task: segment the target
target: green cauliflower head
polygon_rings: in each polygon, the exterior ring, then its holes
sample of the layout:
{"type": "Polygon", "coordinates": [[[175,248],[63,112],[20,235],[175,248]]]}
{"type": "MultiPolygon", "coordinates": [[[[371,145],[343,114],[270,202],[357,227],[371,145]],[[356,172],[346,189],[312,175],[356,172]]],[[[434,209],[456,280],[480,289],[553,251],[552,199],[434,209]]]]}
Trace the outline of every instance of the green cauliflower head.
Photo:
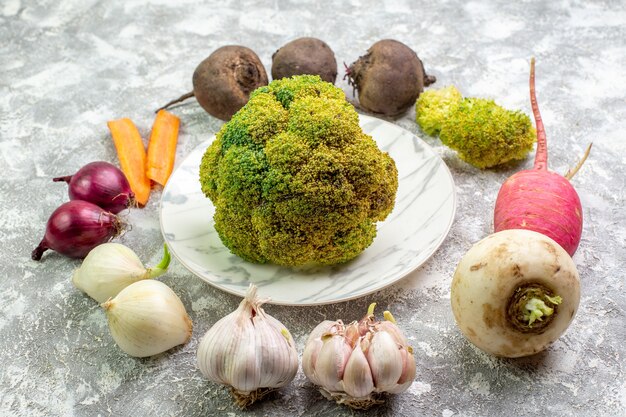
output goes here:
{"type": "Polygon", "coordinates": [[[498,105],[492,100],[477,98],[464,98],[449,114],[442,126],[440,133],[441,143],[457,151],[460,158],[474,166],[483,169],[497,166],[511,161],[524,159],[533,148],[536,138],[536,132],[528,116],[520,111],[511,111],[498,105]]]}
{"type": "Polygon", "coordinates": [[[444,88],[425,91],[419,97],[416,103],[416,121],[425,133],[433,136],[438,135],[443,144],[457,151],[460,158],[474,166],[483,169],[497,166],[511,161],[524,159],[532,149],[536,138],[536,132],[528,116],[520,111],[511,111],[500,106],[492,100],[477,98],[464,98],[453,85],[444,88]]]}
{"type": "Polygon", "coordinates": [[[395,163],[388,154],[380,151],[373,139],[361,131],[357,112],[346,100],[342,90],[316,76],[303,75],[277,80],[252,92],[249,102],[224,125],[204,154],[200,167],[200,180],[203,193],[213,202],[215,227],[223,243],[235,254],[251,262],[296,266],[301,265],[329,265],[347,261],[355,257],[371,244],[376,234],[376,222],[384,219],[393,209],[398,182],[395,163]]]}

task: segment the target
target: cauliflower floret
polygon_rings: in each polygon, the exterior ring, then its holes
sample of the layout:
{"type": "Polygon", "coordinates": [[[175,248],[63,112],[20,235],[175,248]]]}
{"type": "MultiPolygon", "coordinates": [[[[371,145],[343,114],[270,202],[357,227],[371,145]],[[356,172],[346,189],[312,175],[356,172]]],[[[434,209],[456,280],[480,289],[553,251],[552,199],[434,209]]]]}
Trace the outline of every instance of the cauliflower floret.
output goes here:
{"type": "Polygon", "coordinates": [[[433,89],[422,92],[416,102],[416,121],[425,133],[432,136],[436,136],[440,133],[442,126],[448,115],[463,99],[461,93],[453,85],[439,89],[433,89]]]}
{"type": "Polygon", "coordinates": [[[455,109],[444,122],[440,134],[440,138],[443,144],[457,151],[461,159],[481,169],[497,166],[511,161],[524,159],[533,148],[536,137],[536,133],[528,116],[520,111],[514,111],[508,110],[498,105],[492,100],[477,98],[465,98],[455,109]]]}
{"type": "Polygon", "coordinates": [[[479,98],[464,98],[453,85],[437,90],[430,90],[421,94],[416,103],[416,120],[424,132],[430,135],[439,135],[443,144],[457,151],[460,158],[474,166],[483,169],[500,165],[511,161],[524,159],[532,149],[536,138],[536,132],[528,116],[520,111],[507,110],[491,100],[479,98]]]}
{"type": "Polygon", "coordinates": [[[397,171],[393,159],[386,153],[380,151],[372,138],[361,131],[357,112],[346,100],[342,90],[316,76],[303,75],[277,80],[251,94],[250,101],[224,125],[206,151],[200,166],[200,179],[202,190],[215,206],[215,227],[222,241],[232,252],[248,261],[292,266],[313,264],[326,265],[344,262],[354,258],[371,244],[376,234],[376,222],[383,220],[393,209],[398,183],[397,171]]]}

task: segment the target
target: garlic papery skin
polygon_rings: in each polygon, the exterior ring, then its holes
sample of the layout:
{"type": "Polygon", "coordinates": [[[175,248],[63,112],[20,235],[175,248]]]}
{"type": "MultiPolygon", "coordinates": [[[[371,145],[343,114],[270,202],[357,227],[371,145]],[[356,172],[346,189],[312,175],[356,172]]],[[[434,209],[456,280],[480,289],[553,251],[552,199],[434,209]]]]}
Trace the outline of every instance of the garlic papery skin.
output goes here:
{"type": "Polygon", "coordinates": [[[91,250],[79,268],[73,272],[72,281],[76,287],[100,303],[102,303],[115,296],[123,289],[129,285],[140,280],[158,277],[166,272],[171,259],[168,248],[164,244],[164,255],[159,264],[152,268],[146,268],[133,250],[122,244],[116,243],[104,243],[91,250]]]}
{"type": "Polygon", "coordinates": [[[189,341],[192,334],[192,321],[179,297],[164,283],[154,280],[142,280],[132,284],[121,290],[117,296],[102,304],[107,316],[110,331],[113,338],[119,347],[128,354],[135,357],[148,357],[164,352],[174,347],[189,341]]]}
{"type": "Polygon", "coordinates": [[[284,325],[264,311],[260,306],[267,301],[257,297],[257,288],[251,284],[244,298],[236,310],[218,321],[208,330],[199,343],[197,354],[197,363],[202,374],[210,380],[230,387],[237,404],[242,407],[246,407],[273,390],[287,385],[296,375],[298,368],[298,356],[293,338],[284,325]]]}
{"type": "Polygon", "coordinates": [[[385,321],[377,321],[374,316],[375,303],[372,303],[365,318],[346,325],[340,320],[334,322],[326,321],[319,324],[308,337],[302,357],[302,366],[304,374],[316,385],[324,396],[339,403],[358,409],[367,409],[373,405],[382,403],[382,395],[386,393],[393,394],[402,392],[409,388],[416,375],[416,366],[413,352],[401,330],[397,326],[393,317],[389,312],[384,312],[385,321]]]}

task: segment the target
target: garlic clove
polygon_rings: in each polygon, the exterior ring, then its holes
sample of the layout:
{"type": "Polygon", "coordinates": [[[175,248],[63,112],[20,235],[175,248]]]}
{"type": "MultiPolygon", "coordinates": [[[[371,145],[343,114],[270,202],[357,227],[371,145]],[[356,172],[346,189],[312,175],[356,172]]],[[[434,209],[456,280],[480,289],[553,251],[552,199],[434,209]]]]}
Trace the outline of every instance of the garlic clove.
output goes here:
{"type": "Polygon", "coordinates": [[[306,343],[305,348],[302,355],[302,369],[304,373],[313,383],[317,385],[321,385],[321,381],[317,378],[317,374],[315,371],[315,367],[318,361],[318,355],[324,343],[320,338],[316,338],[306,343]]]}
{"type": "Polygon", "coordinates": [[[386,332],[391,335],[397,344],[404,346],[408,346],[408,342],[403,332],[399,329],[397,325],[389,321],[381,321],[376,327],[378,332],[386,332]]]}
{"type": "Polygon", "coordinates": [[[284,326],[279,321],[268,315],[262,310],[260,310],[254,320],[256,331],[256,338],[257,354],[260,369],[273,369],[272,373],[262,373],[259,385],[263,387],[282,387],[294,379],[298,369],[298,356],[292,336],[284,326]]]}
{"type": "Polygon", "coordinates": [[[373,378],[378,392],[385,391],[394,388],[401,376],[403,371],[403,361],[400,352],[400,348],[392,336],[386,332],[376,332],[373,336],[369,347],[366,354],[372,373],[373,378]]]}
{"type": "Polygon", "coordinates": [[[353,351],[346,365],[343,377],[343,386],[346,393],[355,398],[362,398],[368,396],[375,388],[371,370],[362,348],[358,345],[353,351]]]}
{"type": "Polygon", "coordinates": [[[342,335],[330,335],[322,338],[323,344],[319,352],[317,362],[314,371],[315,378],[320,381],[320,385],[330,392],[343,391],[343,385],[342,380],[346,364],[352,352],[352,347],[347,343],[342,335]]]}
{"type": "Polygon", "coordinates": [[[415,379],[416,373],[416,365],[415,360],[412,349],[403,347],[400,351],[402,357],[403,363],[403,372],[400,378],[397,382],[399,384],[403,384],[407,381],[411,382],[415,379]]]}
{"type": "Polygon", "coordinates": [[[412,349],[408,346],[408,342],[404,334],[397,326],[395,320],[389,311],[385,311],[384,314],[386,321],[380,322],[377,326],[377,330],[380,332],[385,332],[389,334],[397,344],[399,348],[399,352],[402,358],[402,374],[397,382],[396,386],[387,390],[387,392],[394,393],[400,393],[406,390],[412,383],[415,378],[416,372],[416,364],[412,349]]]}
{"type": "Polygon", "coordinates": [[[176,346],[187,342],[191,338],[192,330],[192,322],[178,296],[166,285],[158,281],[150,280],[143,280],[134,283],[125,288],[114,298],[102,304],[106,314],[112,337],[120,348],[129,355],[137,357],[146,357],[161,353],[176,346]]]}
{"type": "Polygon", "coordinates": [[[403,347],[399,351],[402,358],[402,368],[403,370],[401,375],[395,386],[388,389],[387,392],[391,393],[396,394],[403,392],[409,388],[413,382],[415,378],[416,374],[416,365],[414,357],[411,349],[409,347],[408,349],[403,347]]]}
{"type": "Polygon", "coordinates": [[[164,256],[159,265],[153,268],[146,268],[133,250],[122,244],[109,242],[99,245],[90,251],[79,268],[73,272],[72,281],[76,287],[100,303],[102,303],[115,296],[123,289],[129,285],[140,280],[157,277],[166,271],[171,258],[166,245],[164,245],[164,256]]]}
{"type": "MultiPolygon", "coordinates": [[[[341,320],[335,321],[325,320],[315,327],[307,339],[307,343],[315,339],[320,339],[323,334],[331,332],[331,328],[339,326],[343,326],[343,322],[341,320]]],[[[337,332],[332,332],[335,333],[337,332]]]]}
{"type": "Polygon", "coordinates": [[[233,332],[231,318],[235,313],[232,313],[217,321],[212,327],[202,338],[200,342],[197,354],[197,364],[202,374],[209,380],[226,385],[228,381],[224,372],[224,366],[219,366],[225,362],[225,358],[231,350],[228,338],[231,337],[233,347],[236,340],[232,334],[233,332]]]}
{"type": "Polygon", "coordinates": [[[341,321],[330,321],[326,320],[321,323],[312,331],[307,340],[302,356],[302,369],[306,376],[315,384],[320,386],[320,382],[316,376],[315,367],[318,359],[318,355],[324,343],[321,338],[323,334],[330,332],[332,328],[338,324],[342,325],[341,321]]]}
{"type": "MultiPolygon", "coordinates": [[[[260,368],[257,364],[256,330],[253,321],[247,318],[245,314],[237,317],[233,335],[229,344],[232,350],[232,355],[225,356],[225,379],[229,381],[231,386],[242,393],[248,393],[260,387],[260,383],[261,377],[260,368]]],[[[252,313],[248,313],[250,318],[252,313]]]]}

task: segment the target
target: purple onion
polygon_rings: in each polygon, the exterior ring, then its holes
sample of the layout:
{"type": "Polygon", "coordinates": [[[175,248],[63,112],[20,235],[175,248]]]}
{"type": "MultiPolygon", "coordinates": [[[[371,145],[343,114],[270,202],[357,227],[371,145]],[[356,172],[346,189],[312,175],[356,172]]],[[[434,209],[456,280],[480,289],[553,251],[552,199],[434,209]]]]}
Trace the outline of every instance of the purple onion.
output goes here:
{"type": "Polygon", "coordinates": [[[121,233],[125,224],[114,214],[106,211],[92,203],[80,200],[72,200],[61,205],[54,211],[48,220],[44,237],[39,244],[33,251],[31,256],[33,260],[40,260],[44,252],[49,249],[72,258],[83,258],[95,247],[110,240],[121,233]]]}
{"type": "Polygon", "coordinates": [[[135,204],[134,195],[131,189],[128,181],[123,172],[115,166],[107,162],[101,161],[92,162],[84,166],[73,175],[53,178],[53,181],[58,182],[63,181],[69,183],[68,193],[71,200],[83,200],[95,204],[105,210],[115,214],[135,204]]]}

